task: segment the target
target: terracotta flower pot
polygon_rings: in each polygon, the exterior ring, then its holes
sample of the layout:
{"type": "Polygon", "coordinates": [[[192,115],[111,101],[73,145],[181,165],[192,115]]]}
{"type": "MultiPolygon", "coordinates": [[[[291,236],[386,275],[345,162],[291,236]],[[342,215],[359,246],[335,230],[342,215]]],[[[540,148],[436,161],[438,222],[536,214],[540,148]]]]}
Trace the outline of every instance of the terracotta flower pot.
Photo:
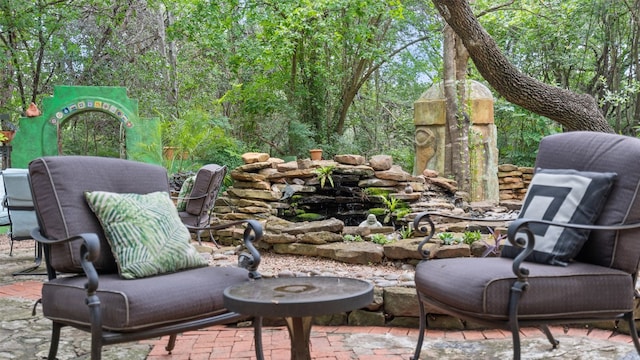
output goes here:
{"type": "Polygon", "coordinates": [[[311,160],[321,160],[323,151],[322,149],[313,149],[309,150],[311,160]]]}
{"type": "Polygon", "coordinates": [[[15,135],[15,131],[9,130],[2,130],[0,133],[2,133],[7,140],[6,140],[1,143],[5,144],[9,144],[11,142],[15,135]]]}

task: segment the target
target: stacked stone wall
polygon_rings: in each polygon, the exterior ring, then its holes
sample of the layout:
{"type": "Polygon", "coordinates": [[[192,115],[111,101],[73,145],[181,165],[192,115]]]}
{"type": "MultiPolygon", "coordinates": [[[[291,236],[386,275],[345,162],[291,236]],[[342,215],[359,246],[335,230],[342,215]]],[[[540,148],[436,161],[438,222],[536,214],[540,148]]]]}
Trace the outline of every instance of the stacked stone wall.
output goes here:
{"type": "Polygon", "coordinates": [[[507,201],[516,200],[520,201],[524,199],[527,190],[533,176],[534,169],[531,167],[521,167],[509,164],[498,165],[498,172],[499,194],[500,201],[507,201]]]}

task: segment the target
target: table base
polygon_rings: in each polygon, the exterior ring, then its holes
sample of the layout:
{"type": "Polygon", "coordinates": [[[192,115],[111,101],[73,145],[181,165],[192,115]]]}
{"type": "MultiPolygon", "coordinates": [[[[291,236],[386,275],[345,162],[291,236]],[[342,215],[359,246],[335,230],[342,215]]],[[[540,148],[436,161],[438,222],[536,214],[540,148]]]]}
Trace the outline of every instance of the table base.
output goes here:
{"type": "MultiPolygon", "coordinates": [[[[311,360],[310,351],[310,336],[313,319],[311,315],[306,317],[286,317],[285,320],[290,337],[291,345],[291,359],[302,360],[311,360]]],[[[264,360],[264,357],[262,345],[262,317],[254,317],[254,335],[256,356],[257,360],[264,360]]]]}

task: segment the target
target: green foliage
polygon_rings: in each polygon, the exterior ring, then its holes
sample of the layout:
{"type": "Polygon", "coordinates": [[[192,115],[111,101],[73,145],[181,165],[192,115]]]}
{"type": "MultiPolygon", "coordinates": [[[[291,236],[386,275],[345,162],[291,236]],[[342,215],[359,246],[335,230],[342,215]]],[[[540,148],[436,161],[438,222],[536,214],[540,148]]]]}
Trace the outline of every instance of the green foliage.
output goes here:
{"type": "Polygon", "coordinates": [[[409,207],[407,203],[395,197],[391,196],[380,196],[385,206],[385,216],[383,220],[383,224],[387,224],[391,222],[392,218],[401,218],[405,215],[410,212],[409,207]]]}
{"type": "Polygon", "coordinates": [[[229,125],[226,119],[213,117],[201,109],[195,109],[186,112],[183,116],[162,122],[163,134],[163,141],[166,146],[175,146],[180,151],[185,151],[189,153],[190,158],[202,165],[208,163],[214,163],[227,166],[232,169],[242,164],[241,156],[244,151],[240,143],[228,134],[229,125]]]}
{"type": "Polygon", "coordinates": [[[314,213],[301,213],[296,216],[296,220],[299,221],[316,221],[324,219],[324,216],[320,214],[314,213]]]}
{"type": "Polygon", "coordinates": [[[121,145],[122,123],[116,120],[109,115],[99,112],[85,112],[77,115],[65,120],[60,127],[62,149],[62,153],[66,155],[87,155],[109,157],[125,157],[124,149],[121,145]]]}
{"type": "MultiPolygon", "coordinates": [[[[402,1],[302,0],[259,2],[184,0],[171,2],[155,0],[144,1],[104,0],[32,2],[20,0],[5,0],[0,7],[1,51],[5,67],[0,94],[0,113],[9,113],[15,120],[32,100],[41,105],[41,99],[51,95],[53,84],[126,86],[131,99],[138,100],[141,117],[155,116],[172,121],[212,124],[209,128],[194,128],[178,136],[195,163],[212,162],[229,165],[240,164],[239,155],[248,150],[266,152],[276,156],[305,156],[308,148],[322,147],[327,155],[350,153],[365,155],[388,154],[407,171],[413,170],[414,144],[413,103],[426,89],[441,78],[441,19],[429,1],[402,1]]],[[[514,5],[495,8],[494,1],[478,0],[472,4],[477,15],[492,8],[479,19],[511,62],[529,76],[559,87],[594,96],[616,132],[634,135],[639,132],[638,41],[637,15],[627,1],[551,1],[523,0],[514,5]]],[[[560,131],[558,124],[511,105],[497,96],[495,113],[501,162],[532,166],[540,137],[560,131]]],[[[121,151],[101,130],[64,144],[69,153],[88,151],[107,156],[118,156],[121,151]]],[[[471,62],[468,67],[472,78],[480,79],[471,62]]],[[[77,124],[78,134],[90,129],[77,124]]]]}
{"type": "Polygon", "coordinates": [[[393,242],[393,240],[389,239],[386,235],[377,233],[378,234],[372,234],[370,237],[371,241],[374,243],[381,245],[384,245],[393,242]]]}
{"type": "Polygon", "coordinates": [[[347,234],[343,236],[344,241],[349,242],[360,242],[364,241],[360,235],[347,234]]]}
{"type": "Polygon", "coordinates": [[[412,230],[411,226],[402,226],[400,230],[400,235],[402,239],[404,239],[411,238],[413,234],[413,228],[412,230]]]}
{"type": "Polygon", "coordinates": [[[324,188],[325,182],[328,180],[332,188],[333,186],[334,188],[334,184],[332,176],[333,171],[335,167],[336,166],[330,165],[321,167],[314,169],[314,172],[318,178],[320,183],[321,188],[324,188]]]}
{"type": "Polygon", "coordinates": [[[438,233],[437,237],[442,241],[444,245],[451,245],[455,244],[459,242],[459,239],[456,239],[452,233],[446,232],[441,232],[443,233],[438,233]]]}
{"type": "Polygon", "coordinates": [[[376,215],[376,217],[385,215],[387,211],[385,208],[370,208],[369,211],[370,214],[376,215]]]}
{"type": "Polygon", "coordinates": [[[545,136],[561,132],[559,125],[552,121],[539,115],[533,114],[517,106],[507,103],[503,100],[497,100],[495,106],[495,118],[496,126],[499,128],[497,141],[500,154],[500,162],[514,164],[521,166],[534,166],[538,146],[541,139],[545,136]]]}
{"type": "Polygon", "coordinates": [[[462,239],[464,244],[470,245],[475,242],[481,240],[482,236],[482,234],[477,230],[475,231],[467,231],[463,233],[463,237],[462,239]]]}

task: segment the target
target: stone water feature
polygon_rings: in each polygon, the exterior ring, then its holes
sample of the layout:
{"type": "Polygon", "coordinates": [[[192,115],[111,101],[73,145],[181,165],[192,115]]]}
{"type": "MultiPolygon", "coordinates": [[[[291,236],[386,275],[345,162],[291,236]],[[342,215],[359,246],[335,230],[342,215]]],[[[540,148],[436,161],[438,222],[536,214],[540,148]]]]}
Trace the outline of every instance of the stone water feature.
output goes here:
{"type": "MultiPolygon", "coordinates": [[[[511,209],[488,203],[471,203],[458,191],[455,181],[442,177],[435,171],[426,169],[417,177],[394,165],[391,156],[379,155],[366,159],[359,155],[336,155],[333,160],[312,161],[308,159],[288,162],[260,153],[251,153],[242,156],[246,164],[230,171],[234,184],[218,197],[214,210],[217,220],[222,221],[255,218],[265,222],[265,235],[260,245],[262,249],[279,253],[331,258],[346,263],[365,264],[395,261],[415,263],[421,258],[416,250],[422,235],[407,233],[415,214],[424,211],[446,211],[461,214],[471,211],[476,214],[490,212],[495,216],[507,217],[511,209]],[[351,242],[345,240],[345,235],[358,236],[364,240],[371,240],[377,233],[387,236],[390,244],[381,244],[374,241],[351,242]],[[376,214],[380,227],[358,227],[370,214],[376,214]],[[320,174],[330,174],[331,182],[326,177],[323,186],[320,174]],[[330,173],[320,169],[331,169],[330,173]]],[[[230,244],[238,240],[238,234],[227,231],[216,234],[218,242],[230,244]]],[[[468,245],[447,249],[449,256],[469,256],[472,251],[468,245]]],[[[450,224],[454,231],[465,232],[469,224],[454,226],[450,224]]],[[[483,250],[479,249],[473,252],[481,255],[483,250]]]]}

